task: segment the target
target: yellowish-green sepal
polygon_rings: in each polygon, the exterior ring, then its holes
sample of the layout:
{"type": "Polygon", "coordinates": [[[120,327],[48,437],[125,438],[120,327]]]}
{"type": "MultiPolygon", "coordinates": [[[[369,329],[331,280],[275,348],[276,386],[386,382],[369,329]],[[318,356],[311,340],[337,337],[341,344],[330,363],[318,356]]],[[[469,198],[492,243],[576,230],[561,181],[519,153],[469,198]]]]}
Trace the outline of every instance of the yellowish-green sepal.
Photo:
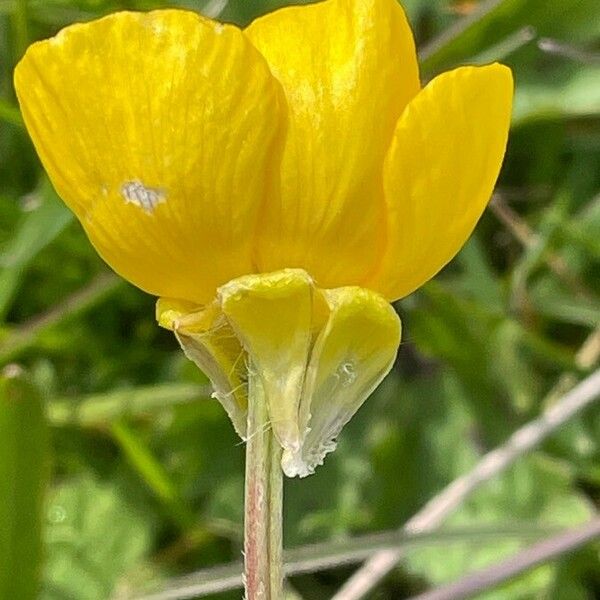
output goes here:
{"type": "Polygon", "coordinates": [[[304,477],[314,472],[315,467],[322,464],[325,455],[335,449],[337,437],[344,426],[352,417],[392,367],[400,341],[401,331],[400,320],[391,306],[379,294],[356,286],[323,291],[330,311],[328,320],[315,342],[308,367],[299,415],[300,427],[304,434],[300,450],[296,452],[285,449],[281,465],[287,475],[304,477]]]}
{"type": "Polygon", "coordinates": [[[311,343],[313,294],[315,290],[313,281],[305,271],[298,269],[286,269],[269,274],[251,275],[235,279],[219,289],[218,295],[222,310],[238,335],[251,360],[251,367],[261,379],[267,399],[271,423],[275,435],[283,448],[299,451],[302,433],[299,429],[298,414],[311,343]]]}
{"type": "Polygon", "coordinates": [[[229,323],[215,303],[201,310],[192,310],[189,304],[161,298],[157,303],[157,319],[160,325],[173,331],[185,355],[191,360],[209,377],[215,390],[213,395],[224,407],[240,437],[245,438],[247,430],[247,360],[244,350],[229,323]]]}

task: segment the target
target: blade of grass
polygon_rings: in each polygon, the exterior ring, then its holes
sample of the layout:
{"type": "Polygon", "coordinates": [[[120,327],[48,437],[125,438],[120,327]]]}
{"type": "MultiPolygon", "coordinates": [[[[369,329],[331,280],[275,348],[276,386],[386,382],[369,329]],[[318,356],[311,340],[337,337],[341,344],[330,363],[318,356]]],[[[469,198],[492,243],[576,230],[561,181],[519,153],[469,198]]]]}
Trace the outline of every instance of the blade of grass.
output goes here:
{"type": "Polygon", "coordinates": [[[548,248],[556,231],[563,228],[566,222],[565,203],[562,198],[558,198],[554,204],[548,210],[545,216],[547,222],[540,227],[540,233],[534,232],[520,216],[508,206],[501,194],[495,194],[490,206],[493,213],[511,232],[521,243],[525,247],[525,252],[519,262],[519,266],[515,269],[513,278],[517,281],[512,286],[518,289],[523,288],[531,271],[538,262],[544,261],[555,275],[572,290],[575,295],[583,299],[593,299],[594,295],[568,266],[563,259],[548,248]]]}
{"type": "Polygon", "coordinates": [[[4,318],[17,291],[26,268],[36,255],[58,236],[72,220],[72,214],[57,197],[48,181],[44,179],[32,195],[31,200],[39,205],[33,210],[26,213],[17,230],[0,256],[0,321],[4,318]]]}
{"type": "Polygon", "coordinates": [[[545,37],[553,36],[559,31],[575,39],[581,30],[585,36],[590,34],[590,28],[586,27],[586,23],[592,22],[600,13],[597,3],[578,0],[565,0],[550,3],[546,0],[484,0],[468,15],[458,20],[441,34],[422,48],[419,54],[423,73],[434,74],[470,60],[475,56],[480,55],[503,40],[516,34],[521,27],[526,26],[532,27],[541,35],[545,37]]]}
{"type": "Polygon", "coordinates": [[[17,107],[6,101],[7,100],[0,99],[0,120],[12,125],[20,127],[24,127],[24,125],[20,112],[17,107]]]}
{"type": "Polygon", "coordinates": [[[48,409],[48,417],[51,423],[56,426],[77,425],[84,427],[94,427],[103,426],[122,417],[140,417],[168,407],[199,400],[210,396],[212,387],[203,385],[183,384],[165,384],[120,390],[104,394],[90,395],[75,403],[70,399],[56,399],[49,402],[48,409]]]}
{"type": "MultiPolygon", "coordinates": [[[[183,502],[177,489],[166,470],[139,434],[122,420],[118,420],[111,424],[110,431],[113,438],[117,443],[130,464],[137,474],[145,483],[176,523],[182,530],[186,530],[194,525],[195,521],[194,515],[183,502]]],[[[205,538],[213,537],[207,531],[205,538]]]]}
{"type": "Polygon", "coordinates": [[[419,53],[420,62],[424,68],[434,68],[437,63],[443,59],[444,55],[453,44],[467,31],[485,18],[489,18],[493,13],[505,0],[487,0],[479,4],[478,8],[469,14],[457,21],[451,26],[421,49],[419,53]]]}
{"type": "MultiPolygon", "coordinates": [[[[515,212],[510,207],[505,201],[501,194],[496,193],[493,198],[490,207],[495,216],[505,225],[507,229],[524,247],[529,248],[539,243],[537,235],[521,217],[515,212]]],[[[600,357],[600,326],[593,330],[575,356],[575,366],[581,370],[589,370],[595,367],[600,357]]],[[[549,251],[544,256],[545,261],[549,268],[565,283],[570,286],[573,291],[588,298],[591,293],[586,288],[582,288],[582,284],[575,274],[571,273],[568,267],[561,258],[549,251]]],[[[575,385],[577,380],[576,374],[572,372],[562,373],[559,381],[548,396],[547,401],[553,403],[575,385]]],[[[545,341],[532,338],[532,344],[536,345],[541,342],[547,344],[547,340],[545,341]]],[[[530,333],[524,331],[524,336],[530,333]]],[[[568,230],[570,222],[566,224],[568,230]]]]}
{"type": "Polygon", "coordinates": [[[22,57],[30,43],[29,24],[29,13],[28,0],[16,0],[12,16],[12,23],[15,41],[13,46],[16,52],[15,61],[17,61],[22,57]]]}
{"type": "Polygon", "coordinates": [[[124,284],[123,280],[110,273],[103,273],[95,278],[92,282],[67,298],[58,306],[53,307],[45,313],[34,318],[6,335],[0,344],[0,363],[12,360],[25,350],[35,343],[39,336],[46,330],[98,304],[124,284]]]}
{"type": "Polygon", "coordinates": [[[17,366],[11,365],[5,369],[0,379],[0,582],[0,598],[26,600],[33,600],[38,597],[41,571],[42,551],[41,531],[44,493],[48,475],[48,435],[42,398],[17,366]]]}

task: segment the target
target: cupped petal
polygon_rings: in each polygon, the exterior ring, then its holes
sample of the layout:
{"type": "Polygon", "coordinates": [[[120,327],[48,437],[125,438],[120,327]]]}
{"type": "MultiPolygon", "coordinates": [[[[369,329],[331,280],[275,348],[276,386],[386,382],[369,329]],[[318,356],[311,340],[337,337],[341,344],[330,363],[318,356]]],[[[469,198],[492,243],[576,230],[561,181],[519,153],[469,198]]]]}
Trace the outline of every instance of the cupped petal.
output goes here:
{"type": "Polygon", "coordinates": [[[329,0],[306,6],[285,8],[258,19],[245,32],[267,60],[273,73],[283,86],[290,112],[281,170],[281,198],[264,206],[257,238],[257,262],[262,272],[293,266],[303,268],[313,276],[320,287],[332,287],[360,283],[378,263],[384,244],[385,207],[381,178],[381,167],[397,120],[406,104],[419,90],[418,70],[413,39],[406,17],[396,0],[329,0]]]}
{"type": "Polygon", "coordinates": [[[15,71],[15,83],[25,122],[44,165],[59,194],[76,213],[96,249],[115,271],[149,293],[203,303],[213,298],[217,287],[234,277],[254,271],[252,242],[260,205],[276,197],[276,181],[285,112],[283,94],[262,57],[237,27],[222,25],[186,11],[168,10],[145,13],[118,13],[90,23],[70,26],[51,39],[32,45],[15,71]]]}
{"type": "Polygon", "coordinates": [[[511,70],[499,63],[483,67],[462,67],[436,77],[410,102],[399,120],[384,166],[384,184],[388,210],[388,246],[379,271],[366,285],[393,300],[407,295],[432,277],[453,258],[472,232],[492,193],[504,155],[510,122],[513,90],[511,70]]]}

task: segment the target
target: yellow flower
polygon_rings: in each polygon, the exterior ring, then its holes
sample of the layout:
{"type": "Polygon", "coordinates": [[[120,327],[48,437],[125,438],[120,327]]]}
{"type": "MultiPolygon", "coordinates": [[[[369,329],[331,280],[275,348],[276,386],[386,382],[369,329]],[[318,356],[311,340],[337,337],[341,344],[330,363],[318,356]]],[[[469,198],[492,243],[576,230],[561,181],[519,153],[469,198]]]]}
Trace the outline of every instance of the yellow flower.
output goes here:
{"type": "Polygon", "coordinates": [[[492,192],[505,149],[512,99],[512,76],[505,66],[463,67],[441,75],[421,89],[413,39],[403,11],[395,0],[328,0],[317,4],[283,9],[259,19],[243,30],[179,10],[115,14],[91,23],[69,26],[52,39],[34,44],[16,69],[15,83],[24,118],[42,162],[59,194],[78,216],[93,245],[111,267],[140,288],[161,298],[157,311],[159,323],[174,330],[187,355],[208,373],[239,434],[246,437],[246,377],[256,375],[265,391],[274,432],[284,449],[283,467],[288,475],[307,475],[321,462],[341,429],[392,366],[400,339],[400,322],[388,303],[413,291],[440,270],[454,256],[471,233],[492,192]]]}

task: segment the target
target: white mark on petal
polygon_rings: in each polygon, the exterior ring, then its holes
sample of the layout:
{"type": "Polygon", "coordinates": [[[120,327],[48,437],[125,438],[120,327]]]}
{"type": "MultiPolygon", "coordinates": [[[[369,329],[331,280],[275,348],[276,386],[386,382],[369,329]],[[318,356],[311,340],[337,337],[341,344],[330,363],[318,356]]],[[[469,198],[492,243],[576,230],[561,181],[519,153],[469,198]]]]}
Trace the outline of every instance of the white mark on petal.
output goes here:
{"type": "Polygon", "coordinates": [[[167,29],[166,25],[162,22],[152,19],[150,23],[150,27],[153,32],[158,35],[162,35],[167,29]]]}
{"type": "Polygon", "coordinates": [[[147,187],[138,180],[126,182],[121,186],[121,193],[127,203],[131,203],[143,209],[147,214],[153,214],[155,207],[159,204],[166,202],[166,196],[163,190],[155,188],[147,187]]]}
{"type": "Polygon", "coordinates": [[[352,361],[346,361],[339,366],[337,370],[337,375],[339,379],[342,386],[348,386],[353,384],[356,380],[356,369],[352,361]]]}
{"type": "Polygon", "coordinates": [[[48,520],[53,524],[59,524],[64,522],[67,518],[67,512],[63,506],[57,504],[50,507],[48,511],[48,520]]]}

